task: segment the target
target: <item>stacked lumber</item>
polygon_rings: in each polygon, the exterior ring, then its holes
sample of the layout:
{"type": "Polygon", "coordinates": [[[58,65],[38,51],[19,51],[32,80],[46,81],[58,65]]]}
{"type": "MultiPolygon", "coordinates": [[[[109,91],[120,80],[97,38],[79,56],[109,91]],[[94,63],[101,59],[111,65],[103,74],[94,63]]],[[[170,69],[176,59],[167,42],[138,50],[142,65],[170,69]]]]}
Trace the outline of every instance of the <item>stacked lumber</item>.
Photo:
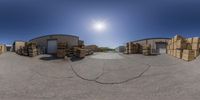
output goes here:
{"type": "Polygon", "coordinates": [[[200,52],[199,49],[200,51],[200,41],[199,37],[187,38],[185,38],[179,35],[176,35],[176,36],[172,38],[172,39],[168,41],[167,50],[167,54],[171,55],[177,58],[182,59],[186,61],[190,61],[194,59],[198,56],[199,56],[200,52]]]}
{"type": "Polygon", "coordinates": [[[144,45],[143,47],[142,54],[146,56],[151,55],[151,45],[144,45]]]}
{"type": "Polygon", "coordinates": [[[67,53],[67,49],[66,51],[67,47],[67,43],[58,43],[57,50],[57,57],[61,57],[59,58],[64,57],[65,57],[67,53]]]}

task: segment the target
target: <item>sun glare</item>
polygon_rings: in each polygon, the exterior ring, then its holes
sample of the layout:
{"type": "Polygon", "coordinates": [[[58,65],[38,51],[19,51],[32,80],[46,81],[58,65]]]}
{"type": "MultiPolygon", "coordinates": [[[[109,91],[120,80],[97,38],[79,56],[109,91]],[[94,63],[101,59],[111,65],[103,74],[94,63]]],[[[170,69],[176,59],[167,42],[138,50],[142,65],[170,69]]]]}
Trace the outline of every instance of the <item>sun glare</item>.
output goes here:
{"type": "Polygon", "coordinates": [[[102,21],[97,21],[99,22],[95,22],[93,26],[96,31],[104,31],[106,28],[106,23],[102,21]]]}

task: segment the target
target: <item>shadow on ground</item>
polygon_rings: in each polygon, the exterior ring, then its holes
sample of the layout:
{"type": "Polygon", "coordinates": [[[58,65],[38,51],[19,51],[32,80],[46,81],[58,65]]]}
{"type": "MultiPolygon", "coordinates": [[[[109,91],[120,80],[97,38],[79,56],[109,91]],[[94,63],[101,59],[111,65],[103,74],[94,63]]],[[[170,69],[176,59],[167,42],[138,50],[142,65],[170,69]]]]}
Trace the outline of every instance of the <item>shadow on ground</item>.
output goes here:
{"type": "Polygon", "coordinates": [[[73,62],[79,61],[85,58],[72,57],[69,59],[73,62]]]}
{"type": "Polygon", "coordinates": [[[49,56],[41,57],[40,60],[49,61],[55,60],[64,59],[62,58],[56,57],[56,55],[51,55],[49,56]]]}

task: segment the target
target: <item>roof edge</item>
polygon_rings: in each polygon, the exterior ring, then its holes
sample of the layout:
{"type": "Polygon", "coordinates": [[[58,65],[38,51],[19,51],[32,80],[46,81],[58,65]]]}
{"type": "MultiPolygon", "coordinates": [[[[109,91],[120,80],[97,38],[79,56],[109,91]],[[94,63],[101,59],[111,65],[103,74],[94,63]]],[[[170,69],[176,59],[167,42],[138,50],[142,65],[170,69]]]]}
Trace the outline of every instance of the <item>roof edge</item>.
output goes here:
{"type": "Polygon", "coordinates": [[[130,42],[137,42],[146,40],[159,39],[171,39],[169,38],[160,37],[156,38],[146,38],[133,41],[130,42]]]}
{"type": "Polygon", "coordinates": [[[34,38],[30,40],[28,41],[30,41],[41,38],[49,36],[67,36],[79,38],[78,36],[66,34],[52,34],[48,35],[45,35],[34,38]]]}

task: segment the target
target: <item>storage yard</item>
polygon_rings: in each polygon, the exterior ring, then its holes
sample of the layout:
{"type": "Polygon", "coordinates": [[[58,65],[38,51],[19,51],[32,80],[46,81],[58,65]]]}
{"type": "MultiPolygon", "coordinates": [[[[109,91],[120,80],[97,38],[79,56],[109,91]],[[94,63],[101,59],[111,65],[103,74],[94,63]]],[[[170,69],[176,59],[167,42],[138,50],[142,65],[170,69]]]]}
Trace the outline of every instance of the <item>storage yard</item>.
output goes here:
{"type": "Polygon", "coordinates": [[[124,54],[142,54],[146,56],[162,54],[164,54],[166,53],[180,59],[182,59],[186,61],[191,61],[198,57],[200,54],[200,39],[199,37],[185,38],[179,35],[177,35],[172,38],[152,38],[139,40],[131,42],[126,43],[125,50],[124,54]]]}
{"type": "Polygon", "coordinates": [[[79,40],[76,36],[51,35],[49,36],[44,36],[33,39],[28,42],[20,41],[15,41],[13,44],[13,52],[5,52],[5,45],[0,46],[1,51],[0,60],[1,65],[0,68],[0,100],[134,100],[199,100],[200,82],[199,78],[200,74],[200,70],[199,63],[200,65],[199,48],[200,41],[198,37],[191,38],[187,38],[177,35],[172,38],[151,38],[128,42],[125,47],[125,53],[103,52],[95,52],[92,50],[97,50],[97,46],[93,45],[87,46],[84,45],[84,41],[79,40]],[[71,59],[75,57],[80,59],[71,59]]]}
{"type": "Polygon", "coordinates": [[[126,55],[114,53],[95,53],[94,55],[88,56],[84,59],[72,62],[69,60],[58,59],[54,59],[49,55],[40,55],[32,58],[28,57],[20,56],[14,53],[7,52],[0,56],[0,64],[1,62],[0,71],[1,78],[0,83],[0,99],[3,100],[134,100],[157,100],[199,100],[200,82],[199,78],[200,74],[200,68],[199,66],[200,62],[199,58],[190,62],[186,62],[182,60],[166,54],[162,55],[154,56],[145,56],[140,54],[130,55],[126,55]]]}

